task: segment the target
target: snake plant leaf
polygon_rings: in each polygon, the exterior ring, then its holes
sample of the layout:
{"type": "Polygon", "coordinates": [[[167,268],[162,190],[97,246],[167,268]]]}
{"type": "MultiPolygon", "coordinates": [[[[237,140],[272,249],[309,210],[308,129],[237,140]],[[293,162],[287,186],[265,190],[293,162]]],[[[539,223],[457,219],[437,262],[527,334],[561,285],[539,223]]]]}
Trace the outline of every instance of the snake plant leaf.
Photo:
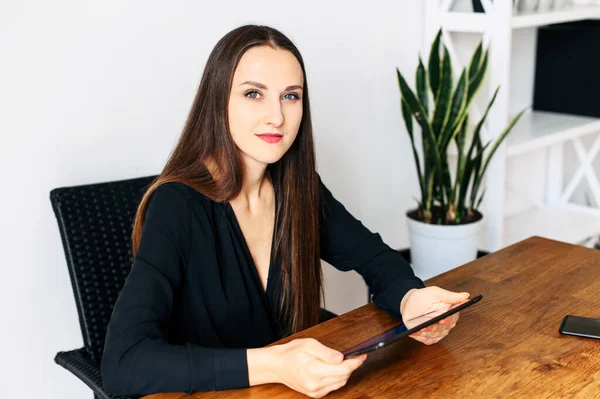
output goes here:
{"type": "Polygon", "coordinates": [[[421,142],[422,140],[423,160],[424,160],[423,167],[423,176],[425,180],[423,181],[426,181],[430,175],[431,173],[432,164],[431,159],[429,148],[430,146],[427,139],[426,141],[423,136],[421,142]]]}
{"type": "Polygon", "coordinates": [[[438,202],[440,204],[446,204],[452,187],[450,172],[447,162],[446,158],[442,156],[442,171],[441,180],[435,176],[433,183],[433,200],[438,202]]]}
{"type": "Polygon", "coordinates": [[[442,133],[447,122],[450,109],[452,92],[452,74],[451,59],[447,49],[444,45],[444,57],[442,61],[442,68],[440,85],[435,103],[435,108],[432,121],[432,129],[434,134],[438,140],[438,145],[441,141],[442,133]]]}
{"type": "Polygon", "coordinates": [[[447,162],[445,158],[442,161],[443,167],[442,171],[444,172],[442,173],[443,179],[443,186],[444,190],[442,190],[440,194],[443,196],[445,195],[445,197],[441,200],[442,204],[448,203],[449,199],[449,196],[452,189],[452,185],[450,173],[450,169],[447,162]]]}
{"type": "Polygon", "coordinates": [[[472,56],[468,71],[469,83],[474,79],[480,69],[481,65],[483,50],[483,41],[480,42],[472,56]]]}
{"type": "Polygon", "coordinates": [[[411,144],[413,148],[413,154],[415,158],[416,165],[419,176],[419,182],[421,189],[422,196],[422,201],[425,201],[424,180],[429,175],[428,168],[429,163],[428,158],[427,140],[423,140],[423,150],[425,174],[422,173],[420,166],[420,160],[414,144],[413,127],[413,117],[411,109],[402,93],[402,85],[401,81],[403,78],[397,67],[398,82],[402,96],[401,97],[401,108],[404,121],[411,140],[411,144]]]}
{"type": "Polygon", "coordinates": [[[413,117],[411,112],[408,106],[405,101],[401,99],[402,112],[406,127],[409,134],[412,148],[413,154],[415,160],[418,177],[419,185],[421,193],[421,202],[425,201],[425,195],[422,171],[420,165],[420,158],[416,149],[413,133],[413,125],[412,121],[413,117]]]}
{"type": "Polygon", "coordinates": [[[470,196],[470,201],[471,203],[470,208],[473,209],[478,191],[479,189],[480,181],[479,177],[482,176],[479,172],[480,172],[483,160],[484,152],[491,143],[491,141],[482,146],[480,138],[478,139],[476,144],[478,149],[475,157],[473,160],[473,177],[470,196]]]}
{"type": "Polygon", "coordinates": [[[467,70],[463,69],[453,95],[448,119],[441,136],[441,146],[442,152],[446,150],[452,139],[458,131],[458,127],[462,122],[467,113],[466,110],[466,99],[468,88],[468,83],[467,70]]]}
{"type": "MultiPolygon", "coordinates": [[[[465,100],[464,105],[461,106],[455,115],[454,110],[455,99],[453,97],[453,109],[451,109],[451,114],[450,119],[454,121],[451,124],[451,130],[453,135],[455,134],[455,130],[457,130],[469,111],[468,110],[474,95],[476,94],[477,90],[472,88],[473,84],[474,74],[478,74],[478,70],[472,73],[473,65],[475,65],[476,60],[476,54],[472,57],[475,61],[472,61],[471,66],[466,71],[466,79],[465,100]],[[473,96],[469,97],[469,89],[474,90],[472,95],[473,96]]],[[[459,79],[459,83],[457,86],[457,91],[455,91],[455,95],[457,93],[460,85],[460,77],[459,79]]],[[[476,52],[482,49],[481,42],[476,52]]],[[[455,102],[460,103],[460,98],[457,98],[455,102]]],[[[481,85],[481,80],[479,83],[474,83],[481,85]]]]}
{"type": "Polygon", "coordinates": [[[419,62],[416,74],[416,88],[418,97],[425,111],[425,115],[428,116],[428,105],[429,101],[428,98],[427,75],[424,65],[420,57],[419,58],[419,62]]]}
{"type": "MultiPolygon", "coordinates": [[[[452,95],[452,102],[450,108],[450,113],[448,116],[448,121],[445,126],[443,136],[447,139],[452,136],[454,132],[462,122],[467,113],[467,94],[469,90],[469,86],[468,81],[469,81],[467,69],[465,67],[461,74],[453,94],[452,95]]],[[[449,145],[450,141],[451,140],[447,140],[449,145]]]]}
{"type": "Polygon", "coordinates": [[[481,144],[480,135],[481,129],[486,120],[490,110],[496,99],[500,88],[497,87],[482,117],[476,126],[474,130],[473,139],[467,155],[467,159],[471,159],[474,148],[476,144],[481,144]]]}
{"type": "Polygon", "coordinates": [[[442,30],[440,29],[437,34],[432,44],[429,57],[428,66],[429,85],[432,92],[433,97],[436,99],[440,80],[440,52],[439,47],[441,39],[442,30]]]}
{"type": "Polygon", "coordinates": [[[424,111],[422,105],[408,85],[406,81],[401,73],[398,68],[396,68],[399,87],[403,101],[405,101],[411,112],[419,124],[423,129],[431,131],[431,127],[428,122],[425,116],[424,111]]]}
{"type": "MultiPolygon", "coordinates": [[[[397,72],[398,81],[402,97],[413,114],[421,127],[424,141],[428,141],[429,143],[428,147],[429,153],[428,155],[432,158],[435,169],[436,179],[441,182],[442,168],[441,156],[435,143],[436,140],[428,121],[424,115],[424,111],[422,106],[408,85],[398,68],[396,68],[397,72]]],[[[425,154],[426,159],[429,157],[425,154]]]]}
{"type": "Polygon", "coordinates": [[[459,182],[459,193],[457,201],[457,213],[462,214],[466,209],[465,202],[469,186],[472,180],[474,180],[474,166],[476,160],[472,159],[466,159],[465,166],[462,178],[462,181],[459,182]]]}
{"type": "Polygon", "coordinates": [[[484,188],[481,195],[474,208],[472,209],[474,210],[478,210],[484,197],[487,188],[484,188]]]}
{"type": "Polygon", "coordinates": [[[426,210],[431,210],[433,201],[433,196],[434,178],[434,174],[430,174],[428,181],[427,190],[427,199],[425,207],[426,210]]]}
{"type": "MultiPolygon", "coordinates": [[[[480,182],[487,168],[492,157],[500,145],[507,136],[508,134],[527,109],[524,109],[518,113],[510,122],[502,132],[497,138],[490,150],[486,158],[482,168],[478,176],[478,179],[480,182]]],[[[479,188],[477,185],[477,189],[479,188]]]]}
{"type": "MultiPolygon", "coordinates": [[[[456,148],[457,148],[458,152],[459,160],[461,156],[464,156],[460,150],[464,145],[465,138],[464,138],[462,134],[457,134],[459,135],[456,135],[454,139],[455,139],[456,148]]],[[[461,126],[463,126],[462,123],[464,123],[464,118],[463,121],[461,124],[461,126]]],[[[468,118],[468,114],[467,116],[466,120],[468,118]]],[[[460,132],[462,133],[462,129],[460,132]]]]}
{"type": "Polygon", "coordinates": [[[471,103],[471,102],[481,86],[485,76],[487,69],[489,57],[489,51],[486,50],[480,67],[478,71],[475,75],[470,81],[469,86],[467,100],[467,108],[471,103]]]}
{"type": "Polygon", "coordinates": [[[461,223],[461,216],[464,210],[464,196],[462,204],[460,194],[463,188],[463,184],[468,186],[468,178],[466,183],[463,183],[465,173],[467,173],[467,159],[465,151],[467,131],[469,123],[468,116],[464,120],[461,126],[460,131],[456,138],[458,155],[457,166],[454,185],[450,197],[449,203],[454,204],[454,208],[456,212],[456,222],[461,223]],[[457,199],[457,194],[458,196],[458,202],[457,199]]]}
{"type": "Polygon", "coordinates": [[[455,183],[450,196],[450,202],[454,203],[457,189],[459,185],[463,178],[463,175],[465,171],[466,161],[465,147],[467,131],[468,123],[468,115],[462,122],[457,139],[457,144],[458,156],[455,183]]]}
{"type": "Polygon", "coordinates": [[[405,124],[406,128],[412,142],[414,140],[413,135],[413,116],[410,110],[410,109],[403,98],[401,98],[401,106],[402,114],[405,124]]]}

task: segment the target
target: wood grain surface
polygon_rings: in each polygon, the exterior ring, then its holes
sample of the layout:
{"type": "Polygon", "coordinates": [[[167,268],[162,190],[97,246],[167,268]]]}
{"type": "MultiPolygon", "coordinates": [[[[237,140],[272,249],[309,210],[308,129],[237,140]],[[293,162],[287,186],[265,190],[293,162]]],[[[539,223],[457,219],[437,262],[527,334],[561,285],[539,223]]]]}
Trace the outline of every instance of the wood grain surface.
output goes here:
{"type": "MultiPolygon", "coordinates": [[[[365,364],[354,373],[345,387],[326,396],[334,398],[600,398],[600,340],[567,336],[557,333],[562,317],[568,314],[600,318],[600,251],[536,237],[532,237],[426,281],[427,286],[435,285],[454,291],[468,291],[472,296],[484,294],[480,302],[462,311],[457,325],[447,337],[435,345],[427,346],[407,338],[370,354],[365,364]]],[[[372,303],[275,343],[280,344],[295,338],[312,337],[326,345],[342,351],[399,324],[372,303]]],[[[144,399],[219,398],[296,398],[306,397],[280,384],[270,384],[245,389],[214,392],[200,392],[189,396],[182,393],[151,394],[144,399]]]]}

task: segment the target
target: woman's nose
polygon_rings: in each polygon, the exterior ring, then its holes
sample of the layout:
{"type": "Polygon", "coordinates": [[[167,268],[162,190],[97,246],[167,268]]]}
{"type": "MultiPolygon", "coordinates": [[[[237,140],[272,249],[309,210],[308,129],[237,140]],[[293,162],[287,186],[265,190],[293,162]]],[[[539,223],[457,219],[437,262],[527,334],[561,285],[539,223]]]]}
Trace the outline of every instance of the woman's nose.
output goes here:
{"type": "Polygon", "coordinates": [[[282,105],[279,100],[275,100],[270,103],[266,112],[266,121],[265,121],[267,125],[279,126],[283,124],[284,120],[282,105]]]}

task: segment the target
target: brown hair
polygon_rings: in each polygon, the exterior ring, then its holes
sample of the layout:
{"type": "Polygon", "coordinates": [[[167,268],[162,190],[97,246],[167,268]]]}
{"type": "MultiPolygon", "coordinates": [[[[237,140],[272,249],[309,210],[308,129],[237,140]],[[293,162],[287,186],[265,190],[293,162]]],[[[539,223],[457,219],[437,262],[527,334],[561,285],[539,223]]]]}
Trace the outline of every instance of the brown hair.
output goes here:
{"type": "Polygon", "coordinates": [[[256,46],[267,46],[288,51],[296,57],[303,71],[303,116],[296,139],[290,148],[279,161],[267,166],[277,190],[274,255],[281,265],[281,298],[280,309],[286,334],[295,333],[318,323],[319,317],[320,296],[322,292],[322,272],[320,262],[319,229],[319,185],[317,175],[307,81],[303,60],[297,48],[287,37],[277,30],[266,26],[246,25],[235,29],[225,35],[216,45],[209,56],[198,90],[182,133],[163,170],[144,195],[138,208],[133,227],[132,240],[133,255],[137,252],[142,232],[142,226],[148,201],[153,191],[162,184],[169,182],[180,182],[192,187],[214,201],[221,202],[228,201],[239,195],[242,187],[243,165],[237,148],[230,134],[227,110],[233,75],[241,57],[249,49],[256,46]],[[207,161],[213,167],[214,179],[206,165],[207,161]]]}

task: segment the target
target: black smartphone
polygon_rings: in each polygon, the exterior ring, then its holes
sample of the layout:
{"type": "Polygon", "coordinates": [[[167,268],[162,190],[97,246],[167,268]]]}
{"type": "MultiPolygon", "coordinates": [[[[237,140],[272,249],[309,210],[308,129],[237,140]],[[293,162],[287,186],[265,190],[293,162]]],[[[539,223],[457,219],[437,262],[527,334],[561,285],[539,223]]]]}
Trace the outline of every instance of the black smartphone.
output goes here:
{"type": "Polygon", "coordinates": [[[343,352],[345,358],[354,357],[380,349],[385,346],[388,345],[402,337],[407,336],[437,322],[474,304],[482,299],[482,295],[478,295],[444,312],[438,311],[431,312],[404,322],[398,326],[382,333],[370,339],[343,352]]]}
{"type": "Polygon", "coordinates": [[[571,335],[583,337],[600,339],[600,319],[596,318],[591,318],[569,315],[568,315],[563,318],[558,331],[562,334],[571,335]]]}

